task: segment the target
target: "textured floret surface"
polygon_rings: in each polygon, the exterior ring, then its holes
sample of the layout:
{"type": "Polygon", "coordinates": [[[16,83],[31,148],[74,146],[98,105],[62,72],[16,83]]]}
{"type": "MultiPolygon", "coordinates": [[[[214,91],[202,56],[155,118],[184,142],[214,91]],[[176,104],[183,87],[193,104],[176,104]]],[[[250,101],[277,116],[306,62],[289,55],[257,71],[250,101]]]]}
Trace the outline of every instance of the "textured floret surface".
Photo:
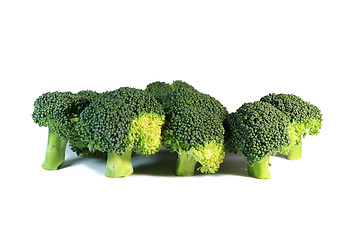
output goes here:
{"type": "Polygon", "coordinates": [[[204,173],[214,173],[219,167],[224,157],[224,149],[223,145],[224,141],[224,129],[222,121],[218,118],[214,118],[212,113],[202,108],[194,107],[187,107],[172,115],[167,123],[166,122],[164,133],[164,144],[171,147],[172,151],[176,152],[180,155],[186,152],[194,157],[196,161],[201,164],[200,171],[204,173]]]}
{"type": "Polygon", "coordinates": [[[226,147],[233,152],[241,152],[249,165],[253,165],[257,161],[261,160],[265,155],[273,155],[287,147],[291,144],[291,140],[289,138],[289,131],[293,131],[293,129],[289,128],[290,122],[289,118],[279,110],[268,103],[259,101],[244,104],[235,112],[230,114],[225,124],[226,132],[226,147]]]}
{"type": "Polygon", "coordinates": [[[185,108],[190,107],[201,108],[208,112],[212,114],[213,118],[217,118],[223,121],[227,117],[228,113],[226,108],[220,102],[210,95],[198,92],[191,89],[185,88],[181,88],[173,91],[166,96],[163,103],[164,109],[167,114],[176,114],[180,112],[185,108]]]}
{"type": "Polygon", "coordinates": [[[77,124],[77,128],[84,140],[88,141],[88,146],[90,150],[96,150],[111,153],[115,153],[120,155],[130,150],[146,155],[153,154],[161,148],[161,128],[164,124],[165,120],[165,115],[161,106],[156,99],[144,91],[139,89],[125,87],[103,93],[86,108],[80,115],[81,121],[77,124]]]}
{"type": "Polygon", "coordinates": [[[322,119],[322,115],[320,109],[314,105],[293,94],[276,94],[272,93],[268,95],[261,98],[261,101],[269,103],[277,108],[287,115],[290,119],[295,131],[298,135],[297,143],[299,142],[301,136],[306,136],[307,132],[311,135],[315,135],[318,134],[321,128],[322,119]]]}

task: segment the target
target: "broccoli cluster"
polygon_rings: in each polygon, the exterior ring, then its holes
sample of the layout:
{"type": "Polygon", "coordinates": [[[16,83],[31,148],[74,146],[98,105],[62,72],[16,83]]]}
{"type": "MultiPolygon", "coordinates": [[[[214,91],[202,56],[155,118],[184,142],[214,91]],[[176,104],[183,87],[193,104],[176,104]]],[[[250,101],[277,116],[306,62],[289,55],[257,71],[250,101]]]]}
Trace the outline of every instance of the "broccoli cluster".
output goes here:
{"type": "MultiPolygon", "coordinates": [[[[223,123],[228,114],[227,109],[217,100],[211,96],[200,92],[188,83],[178,80],[170,84],[159,82],[155,84],[162,86],[161,89],[167,88],[169,90],[161,96],[161,102],[166,114],[166,122],[163,132],[163,144],[178,154],[178,160],[175,174],[179,176],[185,176],[194,175],[194,171],[198,162],[201,166],[196,169],[203,173],[215,173],[219,168],[225,156],[224,147],[224,136],[225,132],[223,123]]],[[[154,88],[154,84],[150,84],[146,87],[148,91],[155,92],[154,88]]]]}
{"type": "Polygon", "coordinates": [[[130,175],[133,171],[131,161],[131,153],[135,152],[145,155],[153,154],[161,148],[162,144],[161,130],[165,122],[165,115],[162,106],[151,95],[139,89],[125,87],[112,91],[98,93],[88,90],[81,91],[76,94],[69,92],[49,92],[42,95],[35,101],[32,115],[34,122],[49,129],[48,142],[45,160],[42,167],[48,170],[55,170],[65,161],[65,151],[68,141],[72,150],[79,154],[87,155],[100,152],[106,154],[108,159],[106,177],[120,177],[130,175]]]}
{"type": "Polygon", "coordinates": [[[113,178],[127,176],[133,173],[132,160],[132,153],[148,156],[156,153],[163,147],[168,148],[178,156],[175,174],[179,176],[192,176],[196,169],[202,173],[216,173],[225,157],[225,147],[231,152],[241,152],[248,166],[249,176],[265,179],[270,178],[269,165],[269,157],[278,153],[285,154],[290,161],[301,157],[302,139],[306,134],[315,135],[319,133],[322,122],[322,114],[317,107],[292,94],[270,94],[255,102],[245,103],[236,111],[229,114],[226,108],[215,98],[199,91],[193,86],[181,80],[175,80],[171,84],[158,81],[148,84],[145,90],[128,87],[121,87],[115,90],[100,93],[89,90],[84,90],[77,93],[56,91],[44,93],[35,100],[32,117],[35,123],[48,128],[48,141],[45,158],[42,167],[48,170],[56,170],[65,160],[65,151],[68,143],[72,151],[84,156],[99,154],[105,155],[107,159],[105,176],[113,178]]]}
{"type": "Polygon", "coordinates": [[[301,137],[306,135],[307,131],[311,134],[317,134],[321,127],[322,116],[319,109],[313,105],[292,94],[270,94],[259,101],[243,104],[236,112],[229,114],[225,124],[226,131],[225,142],[226,147],[229,151],[236,152],[241,152],[248,165],[248,171],[250,176],[267,179],[271,177],[268,167],[269,163],[269,156],[279,153],[286,154],[288,159],[298,159],[301,155],[301,137]]]}

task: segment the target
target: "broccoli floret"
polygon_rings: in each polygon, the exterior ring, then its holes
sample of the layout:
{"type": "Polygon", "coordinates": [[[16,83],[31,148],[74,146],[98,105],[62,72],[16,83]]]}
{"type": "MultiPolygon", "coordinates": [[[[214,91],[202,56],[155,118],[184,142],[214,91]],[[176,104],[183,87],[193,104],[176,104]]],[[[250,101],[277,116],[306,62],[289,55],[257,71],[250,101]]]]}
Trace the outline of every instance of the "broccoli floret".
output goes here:
{"type": "MultiPolygon", "coordinates": [[[[95,156],[97,155],[100,156],[105,154],[99,151],[90,151],[87,146],[88,144],[87,142],[82,140],[78,133],[74,128],[73,130],[74,135],[73,137],[69,139],[69,145],[72,151],[76,153],[77,155],[86,156],[95,156]]],[[[82,90],[77,93],[78,96],[87,100],[89,105],[91,101],[95,100],[99,95],[100,93],[90,90],[82,90]]],[[[76,120],[76,122],[79,121],[79,116],[76,120]]]]}
{"type": "Polygon", "coordinates": [[[80,91],[76,94],[78,95],[85,98],[86,99],[91,102],[92,101],[96,99],[96,98],[101,94],[95,91],[89,90],[83,90],[81,91],[80,91]]]}
{"type": "Polygon", "coordinates": [[[202,165],[197,169],[204,173],[215,173],[218,169],[223,160],[225,155],[223,143],[224,143],[224,129],[222,121],[212,113],[202,108],[190,106],[182,109],[182,110],[171,116],[164,129],[164,144],[171,147],[171,150],[178,153],[178,159],[176,171],[176,175],[183,176],[193,175],[195,167],[197,162],[202,165]]]}
{"type": "Polygon", "coordinates": [[[156,100],[162,104],[166,96],[166,95],[175,90],[180,89],[186,89],[194,91],[197,91],[193,86],[183,81],[179,80],[175,80],[170,84],[163,82],[158,81],[148,84],[145,90],[147,92],[157,99],[156,100]]]}
{"type": "Polygon", "coordinates": [[[224,158],[224,149],[223,145],[224,137],[224,131],[223,122],[228,114],[227,110],[219,101],[207,94],[201,93],[189,84],[179,80],[176,80],[171,85],[174,89],[163,98],[162,104],[166,113],[166,124],[164,132],[164,143],[165,147],[170,147],[172,151],[178,153],[178,162],[176,171],[176,175],[193,175],[196,163],[199,162],[202,166],[197,169],[204,173],[213,173],[217,171],[224,158]]]}
{"type": "Polygon", "coordinates": [[[148,84],[145,90],[148,93],[154,97],[160,103],[164,102],[163,101],[163,100],[167,94],[173,91],[173,87],[169,84],[164,82],[157,81],[149,84],[148,84]]]}
{"type": "Polygon", "coordinates": [[[187,107],[196,107],[201,108],[207,111],[212,113],[215,118],[219,118],[223,122],[228,115],[227,109],[217,100],[211,96],[188,88],[180,88],[173,91],[166,95],[163,102],[163,106],[165,111],[168,115],[176,114],[182,110],[187,107]]]}
{"type": "Polygon", "coordinates": [[[195,91],[198,91],[193,86],[181,80],[175,80],[171,85],[171,86],[173,90],[180,89],[187,89],[195,91]]]}
{"type": "Polygon", "coordinates": [[[295,95],[291,94],[275,94],[273,93],[268,95],[261,98],[261,101],[269,103],[275,107],[283,112],[290,120],[292,126],[295,130],[294,134],[290,135],[291,140],[294,142],[293,146],[289,149],[284,149],[281,153],[287,155],[287,159],[292,160],[301,158],[301,153],[302,143],[301,138],[304,137],[308,133],[311,135],[317,135],[320,131],[322,120],[322,115],[320,109],[310,103],[303,100],[299,97],[295,95]]]}
{"type": "Polygon", "coordinates": [[[291,143],[289,136],[294,130],[291,126],[289,118],[279,110],[268,103],[259,101],[244,104],[235,112],[230,114],[226,121],[225,128],[226,129],[225,144],[227,149],[232,152],[241,152],[246,162],[247,162],[249,175],[258,178],[266,179],[270,178],[269,166],[269,156],[274,155],[283,149],[288,147],[291,143]]]}
{"type": "Polygon", "coordinates": [[[80,120],[76,127],[84,141],[88,141],[88,148],[92,151],[96,150],[107,153],[107,171],[105,175],[108,177],[124,177],[133,173],[133,169],[131,161],[132,152],[136,152],[143,155],[148,155],[156,153],[162,147],[161,136],[161,129],[165,122],[165,115],[161,106],[156,99],[144,91],[133,88],[124,87],[116,90],[103,93],[90,104],[80,115],[80,120]]]}
{"type": "Polygon", "coordinates": [[[75,142],[80,142],[78,134],[75,130],[75,126],[79,119],[79,116],[85,107],[89,105],[90,101],[86,98],[70,92],[49,92],[38,97],[34,103],[34,110],[32,116],[34,122],[41,126],[48,127],[49,130],[48,135],[48,141],[45,160],[42,166],[44,169],[51,170],[56,170],[60,164],[64,162],[66,145],[68,141],[75,142]]]}

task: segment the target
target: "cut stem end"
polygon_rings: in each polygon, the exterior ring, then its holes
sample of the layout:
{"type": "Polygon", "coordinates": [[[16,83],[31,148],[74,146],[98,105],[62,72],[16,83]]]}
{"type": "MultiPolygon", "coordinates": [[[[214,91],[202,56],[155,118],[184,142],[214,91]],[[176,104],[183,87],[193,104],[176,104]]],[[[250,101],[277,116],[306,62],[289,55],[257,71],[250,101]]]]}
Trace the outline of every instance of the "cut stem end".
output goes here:
{"type": "Polygon", "coordinates": [[[113,153],[108,153],[106,166],[107,170],[105,174],[106,177],[113,178],[125,177],[130,175],[134,172],[131,160],[132,152],[131,150],[126,152],[122,155],[120,155],[113,153]]]}
{"type": "Polygon", "coordinates": [[[269,166],[269,156],[266,156],[261,159],[262,160],[257,161],[251,166],[248,165],[248,170],[249,176],[256,178],[263,179],[271,179],[270,175],[269,166]]]}
{"type": "Polygon", "coordinates": [[[301,158],[302,144],[302,142],[301,142],[298,144],[293,146],[289,152],[287,156],[287,159],[290,160],[296,160],[301,158]]]}

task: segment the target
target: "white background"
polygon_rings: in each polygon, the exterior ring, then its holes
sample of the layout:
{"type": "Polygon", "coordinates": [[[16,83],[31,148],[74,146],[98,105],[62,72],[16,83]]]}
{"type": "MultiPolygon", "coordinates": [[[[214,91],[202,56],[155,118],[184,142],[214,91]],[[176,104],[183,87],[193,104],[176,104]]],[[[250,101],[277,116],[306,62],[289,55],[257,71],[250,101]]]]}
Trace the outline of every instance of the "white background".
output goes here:
{"type": "Polygon", "coordinates": [[[1,106],[0,221],[0,239],[9,239],[214,239],[359,239],[359,203],[359,87],[355,84],[360,78],[360,22],[358,1],[255,1],[48,1],[30,1],[2,0],[0,4],[0,52],[1,106]],[[187,81],[201,91],[212,95],[218,99],[232,112],[245,102],[254,101],[269,93],[293,93],[316,105],[322,110],[324,118],[323,127],[319,136],[307,136],[303,143],[303,158],[296,162],[272,156],[271,180],[260,180],[247,177],[245,163],[238,155],[228,154],[218,174],[191,177],[176,177],[172,175],[177,156],[166,151],[147,158],[138,156],[133,159],[135,174],[123,179],[110,179],[105,177],[105,159],[81,159],[69,151],[66,155],[67,163],[59,171],[45,171],[40,166],[44,158],[48,131],[35,125],[31,118],[34,100],[41,94],[48,91],[110,90],[124,86],[143,88],[152,81],[171,81],[178,79],[187,81]]]}

